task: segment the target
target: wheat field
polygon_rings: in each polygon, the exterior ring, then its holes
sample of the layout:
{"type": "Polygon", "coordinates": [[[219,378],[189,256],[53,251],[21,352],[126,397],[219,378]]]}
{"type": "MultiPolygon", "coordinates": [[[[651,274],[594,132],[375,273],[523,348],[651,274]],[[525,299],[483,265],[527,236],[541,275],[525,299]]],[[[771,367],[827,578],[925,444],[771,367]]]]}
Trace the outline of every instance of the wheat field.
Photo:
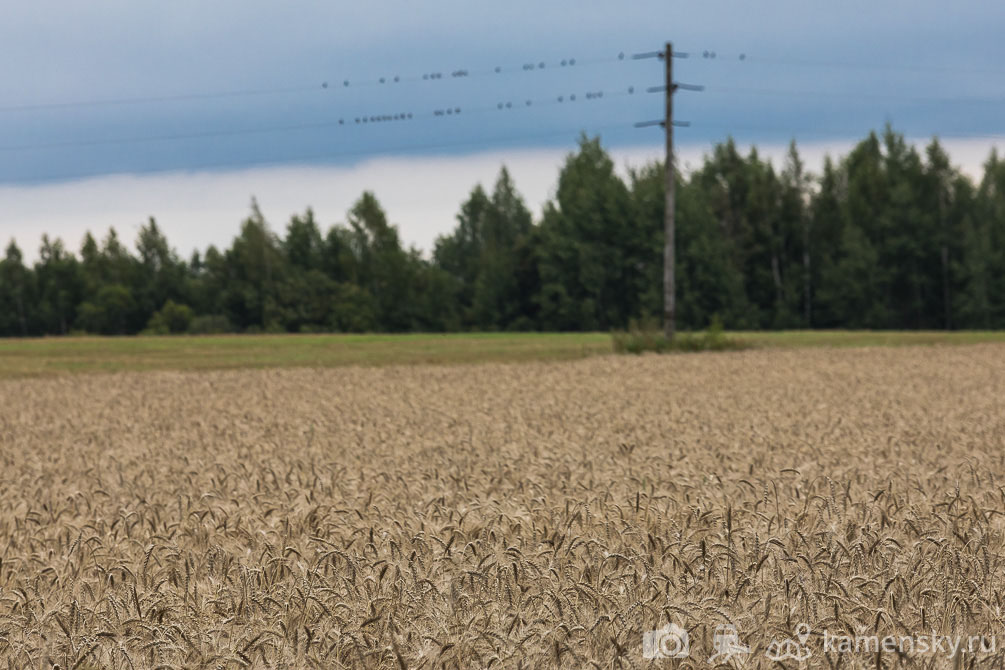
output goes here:
{"type": "Polygon", "coordinates": [[[969,346],[751,351],[704,355],[601,357],[576,362],[247,371],[126,373],[0,381],[0,666],[11,668],[589,668],[710,667],[720,626],[733,625],[750,655],[726,660],[734,667],[1000,667],[1005,659],[1005,344],[969,346]],[[848,653],[826,649],[821,632],[1003,636],[996,648],[950,654],[848,653]],[[672,623],[682,626],[689,638],[690,658],[643,659],[643,633],[672,623]],[[791,637],[800,623],[808,625],[813,656],[805,662],[768,660],[772,640],[791,637]]]}

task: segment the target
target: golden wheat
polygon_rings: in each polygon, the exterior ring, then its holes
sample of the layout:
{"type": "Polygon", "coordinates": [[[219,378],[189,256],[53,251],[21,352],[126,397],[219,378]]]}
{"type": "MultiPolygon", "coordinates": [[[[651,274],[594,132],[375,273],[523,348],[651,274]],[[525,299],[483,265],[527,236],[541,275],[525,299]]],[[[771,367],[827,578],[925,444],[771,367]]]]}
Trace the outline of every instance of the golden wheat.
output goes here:
{"type": "MultiPolygon", "coordinates": [[[[0,383],[0,659],[8,668],[392,668],[643,667],[642,632],[676,621],[690,633],[691,659],[660,663],[705,668],[717,625],[732,623],[752,652],[746,667],[780,667],[763,656],[773,638],[791,636],[799,621],[817,631],[1002,635],[1005,582],[1005,346],[749,352],[667,357],[606,357],[571,363],[353,369],[121,374],[0,383]]],[[[816,642],[813,667],[1001,667],[1004,650],[955,657],[828,654],[816,642]]]]}

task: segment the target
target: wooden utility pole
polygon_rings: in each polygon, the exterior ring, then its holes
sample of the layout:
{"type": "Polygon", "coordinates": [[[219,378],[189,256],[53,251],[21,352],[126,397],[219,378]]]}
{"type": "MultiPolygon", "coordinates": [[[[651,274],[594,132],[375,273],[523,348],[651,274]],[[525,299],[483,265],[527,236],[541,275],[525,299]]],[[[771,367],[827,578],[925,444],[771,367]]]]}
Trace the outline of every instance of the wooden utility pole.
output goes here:
{"type": "Polygon", "coordinates": [[[664,124],[666,141],[665,188],[665,236],[664,259],[664,335],[669,342],[674,338],[676,326],[675,321],[675,191],[673,137],[673,97],[676,87],[673,81],[672,70],[673,51],[671,42],[666,42],[664,54],[666,86],[665,99],[666,103],[664,124]]]}

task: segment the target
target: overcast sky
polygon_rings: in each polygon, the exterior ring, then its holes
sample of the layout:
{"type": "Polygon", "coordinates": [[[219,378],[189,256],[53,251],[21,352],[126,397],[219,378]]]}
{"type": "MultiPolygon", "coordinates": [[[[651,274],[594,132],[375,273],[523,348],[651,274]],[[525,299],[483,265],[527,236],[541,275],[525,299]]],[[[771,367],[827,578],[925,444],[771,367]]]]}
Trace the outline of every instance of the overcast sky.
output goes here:
{"type": "Polygon", "coordinates": [[[294,211],[314,206],[324,224],[336,223],[363,189],[374,189],[406,240],[427,250],[437,234],[450,230],[461,197],[479,180],[490,181],[503,161],[511,165],[519,187],[536,210],[552,191],[558,166],[580,132],[599,133],[623,166],[659,155],[662,138],[659,128],[634,129],[633,122],[661,118],[663,96],[644,91],[663,80],[660,61],[631,59],[632,54],[659,49],[667,38],[690,57],[674,61],[678,81],[707,86],[704,92],[681,91],[676,97],[676,116],[693,124],[676,132],[684,160],[694,160],[727,134],[773,151],[794,137],[806,148],[812,166],[827,152],[838,153],[888,121],[912,138],[944,137],[957,163],[973,174],[1004,129],[1000,121],[1005,100],[1005,5],[990,2],[749,0],[688,2],[472,1],[338,3],[300,0],[229,0],[152,3],[118,0],[61,3],[5,3],[0,33],[0,238],[16,237],[31,257],[43,231],[61,236],[75,249],[85,228],[102,237],[111,224],[128,240],[139,223],[153,214],[183,255],[210,243],[228,244],[255,194],[278,231],[294,211]],[[362,123],[374,115],[403,119],[362,123]]]}

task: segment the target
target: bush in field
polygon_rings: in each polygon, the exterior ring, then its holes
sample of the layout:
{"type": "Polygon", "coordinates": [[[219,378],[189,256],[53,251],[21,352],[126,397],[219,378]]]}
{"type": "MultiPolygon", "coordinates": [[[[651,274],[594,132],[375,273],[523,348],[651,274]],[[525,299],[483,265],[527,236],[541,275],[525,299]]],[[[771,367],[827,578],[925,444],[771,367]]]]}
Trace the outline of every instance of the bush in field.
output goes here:
{"type": "Polygon", "coordinates": [[[614,350],[618,353],[640,354],[646,352],[664,353],[669,352],[689,352],[734,350],[746,348],[745,342],[725,336],[722,321],[715,315],[707,330],[699,333],[677,333],[672,341],[667,340],[659,323],[653,319],[632,320],[627,331],[615,331],[612,335],[614,350]]]}

